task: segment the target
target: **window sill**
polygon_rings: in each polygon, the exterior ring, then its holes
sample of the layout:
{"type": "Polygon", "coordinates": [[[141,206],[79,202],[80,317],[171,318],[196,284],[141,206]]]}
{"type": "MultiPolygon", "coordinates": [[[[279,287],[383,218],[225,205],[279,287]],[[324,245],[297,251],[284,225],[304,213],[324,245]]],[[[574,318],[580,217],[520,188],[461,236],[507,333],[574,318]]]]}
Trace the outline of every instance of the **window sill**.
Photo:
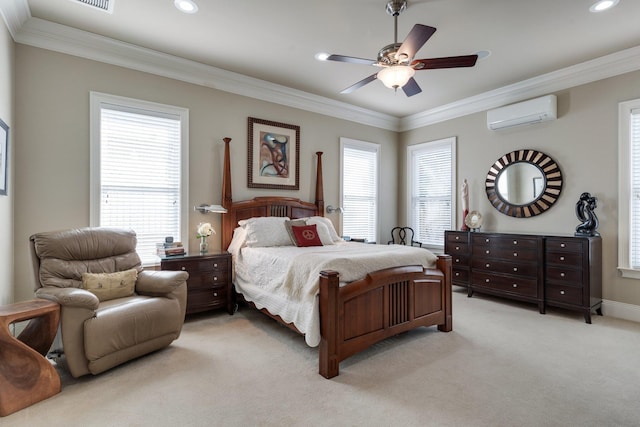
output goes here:
{"type": "Polygon", "coordinates": [[[638,279],[640,279],[640,270],[623,267],[618,267],[618,270],[621,276],[625,278],[638,279]]]}

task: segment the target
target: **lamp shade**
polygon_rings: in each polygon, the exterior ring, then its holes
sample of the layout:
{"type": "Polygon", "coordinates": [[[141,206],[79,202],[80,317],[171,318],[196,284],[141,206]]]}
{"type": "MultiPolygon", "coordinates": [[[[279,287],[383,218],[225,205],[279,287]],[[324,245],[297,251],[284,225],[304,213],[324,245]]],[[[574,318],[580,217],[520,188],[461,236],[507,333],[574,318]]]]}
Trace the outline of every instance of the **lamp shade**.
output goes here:
{"type": "Polygon", "coordinates": [[[391,88],[397,89],[399,87],[403,87],[408,81],[415,73],[415,70],[411,67],[406,65],[394,65],[387,67],[378,72],[377,77],[386,87],[391,88]]]}

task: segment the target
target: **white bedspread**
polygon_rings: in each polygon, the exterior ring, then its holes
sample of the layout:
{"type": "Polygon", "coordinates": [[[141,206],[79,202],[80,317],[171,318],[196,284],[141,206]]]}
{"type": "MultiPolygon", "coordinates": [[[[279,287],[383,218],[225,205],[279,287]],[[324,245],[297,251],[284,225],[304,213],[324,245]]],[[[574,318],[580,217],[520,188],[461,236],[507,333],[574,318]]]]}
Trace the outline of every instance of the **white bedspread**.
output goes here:
{"type": "Polygon", "coordinates": [[[293,323],[299,331],[305,334],[305,342],[313,348],[320,343],[319,305],[319,272],[323,270],[334,270],[340,273],[340,282],[349,282],[364,278],[367,273],[386,268],[404,265],[420,265],[430,268],[435,268],[436,258],[433,253],[425,249],[415,247],[398,245],[379,245],[350,242],[341,242],[335,245],[303,248],[291,246],[260,248],[248,247],[234,249],[235,286],[238,292],[242,293],[247,300],[252,302],[259,308],[266,308],[270,313],[278,315],[287,323],[293,323]]]}

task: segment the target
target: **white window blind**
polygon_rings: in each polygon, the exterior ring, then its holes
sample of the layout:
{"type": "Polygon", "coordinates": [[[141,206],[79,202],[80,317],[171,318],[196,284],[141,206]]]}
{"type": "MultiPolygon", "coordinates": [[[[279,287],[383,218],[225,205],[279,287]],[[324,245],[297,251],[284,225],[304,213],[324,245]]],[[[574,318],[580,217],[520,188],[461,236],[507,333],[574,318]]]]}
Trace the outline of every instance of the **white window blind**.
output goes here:
{"type": "Polygon", "coordinates": [[[342,206],[344,210],[342,217],[342,234],[354,238],[364,238],[371,242],[376,241],[377,237],[378,189],[378,159],[379,145],[341,138],[342,151],[342,206]]]}
{"type": "Polygon", "coordinates": [[[134,229],[138,238],[137,251],[144,265],[157,263],[156,244],[164,241],[165,237],[170,236],[179,241],[189,236],[183,235],[183,164],[183,130],[184,110],[173,112],[166,108],[141,108],[121,99],[121,103],[99,102],[98,107],[99,130],[98,147],[92,147],[99,154],[92,164],[92,174],[96,179],[95,190],[92,225],[134,229]]]}
{"type": "Polygon", "coordinates": [[[630,195],[631,215],[631,268],[636,269],[640,269],[640,108],[631,109],[630,120],[631,158],[631,191],[630,195]]]}
{"type": "Polygon", "coordinates": [[[422,242],[426,246],[439,248],[444,246],[444,231],[454,228],[453,219],[455,208],[454,193],[455,184],[454,180],[453,167],[455,163],[455,138],[414,145],[408,148],[408,157],[407,161],[409,169],[408,184],[410,195],[409,221],[416,234],[415,240],[422,242]]]}

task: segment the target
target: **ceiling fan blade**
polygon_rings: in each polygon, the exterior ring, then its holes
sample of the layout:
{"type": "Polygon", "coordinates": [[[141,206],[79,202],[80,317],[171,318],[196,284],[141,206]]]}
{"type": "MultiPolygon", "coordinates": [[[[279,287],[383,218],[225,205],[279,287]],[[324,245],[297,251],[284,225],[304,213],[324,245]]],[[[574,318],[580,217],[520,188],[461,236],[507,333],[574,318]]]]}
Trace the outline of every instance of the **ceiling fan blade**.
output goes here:
{"type": "Polygon", "coordinates": [[[419,86],[413,77],[408,80],[408,81],[402,88],[407,97],[410,97],[417,94],[422,92],[421,88],[419,86]]]}
{"type": "Polygon", "coordinates": [[[471,55],[424,59],[420,59],[412,61],[411,65],[415,70],[430,69],[448,68],[469,67],[473,67],[476,63],[479,55],[471,55]]]}
{"type": "Polygon", "coordinates": [[[340,92],[344,94],[353,92],[354,91],[367,84],[377,79],[377,73],[376,73],[362,80],[347,88],[340,92]]]}
{"type": "Polygon", "coordinates": [[[399,61],[408,60],[412,59],[418,51],[435,32],[436,28],[420,24],[416,24],[409,33],[398,50],[396,57],[399,61]]]}
{"type": "Polygon", "coordinates": [[[330,60],[334,61],[351,63],[369,65],[373,65],[377,64],[377,60],[359,58],[333,54],[327,57],[326,60],[330,60]]]}

